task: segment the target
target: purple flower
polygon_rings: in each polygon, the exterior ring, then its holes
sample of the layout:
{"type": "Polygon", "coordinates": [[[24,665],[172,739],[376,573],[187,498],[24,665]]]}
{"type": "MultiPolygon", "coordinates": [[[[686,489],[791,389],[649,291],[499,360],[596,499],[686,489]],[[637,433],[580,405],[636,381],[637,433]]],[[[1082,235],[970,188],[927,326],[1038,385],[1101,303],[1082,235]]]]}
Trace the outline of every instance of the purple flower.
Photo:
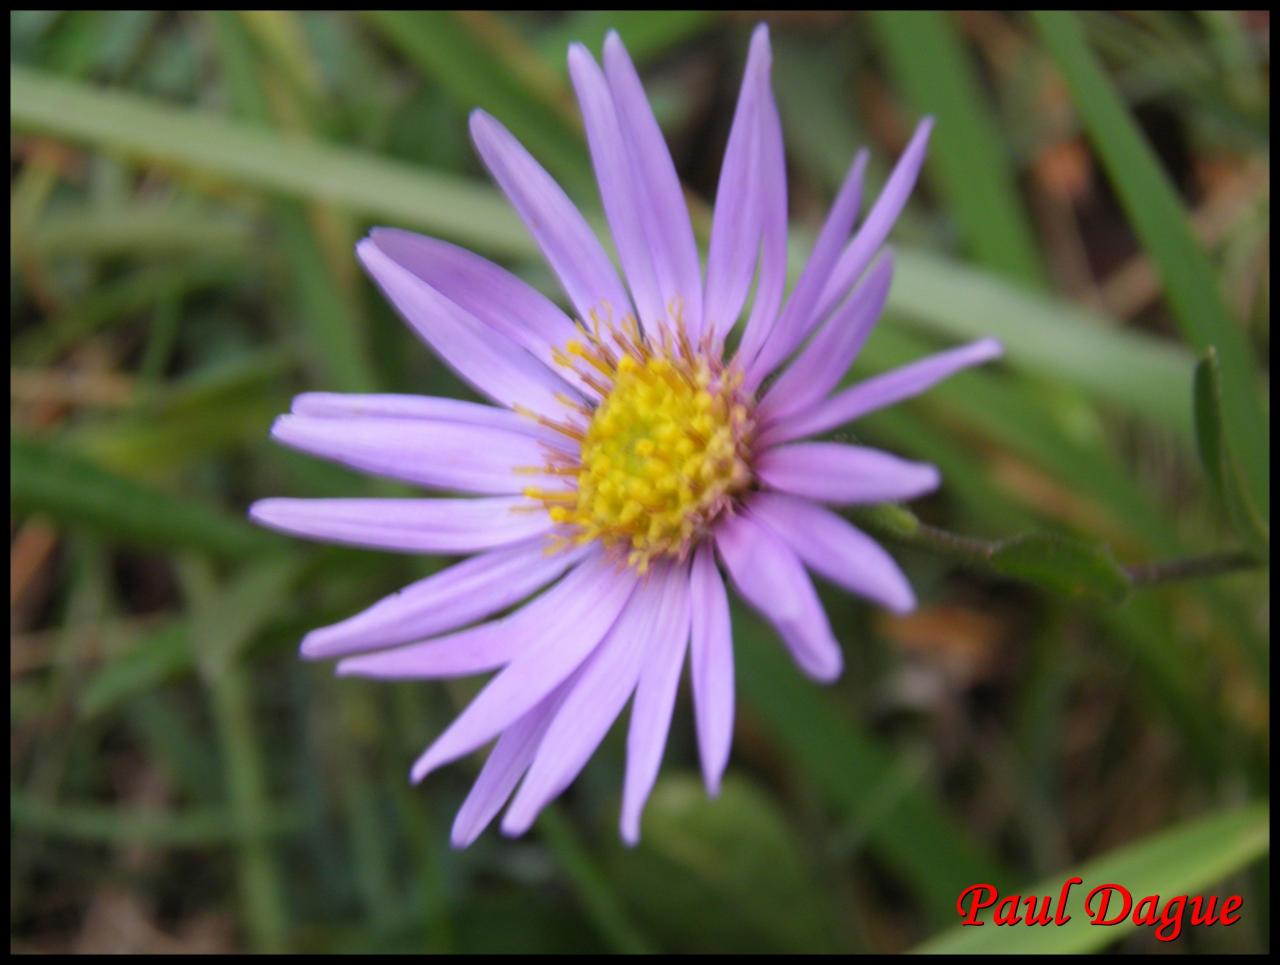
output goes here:
{"type": "Polygon", "coordinates": [[[716,795],[729,754],[734,709],[731,617],[717,556],[738,593],[771,622],[803,672],[822,682],[838,677],[843,658],[806,569],[892,610],[909,611],[916,601],[904,575],[884,549],[823,504],[846,505],[911,499],[938,486],[937,469],[862,446],[802,440],[909,397],[963,368],[998,356],[1001,347],[987,338],[835,392],[884,306],[892,275],[892,254],[880,250],[917,177],[932,122],[921,123],[880,196],[855,233],[865,152],[856,157],[798,282],[785,299],[787,203],[781,127],[771,90],[768,32],[755,30],[719,182],[705,274],[675,169],[632,62],[616,33],[606,39],[602,69],[580,44],[569,49],[569,63],[609,224],[626,280],[625,288],[598,239],[561,189],[498,121],[478,110],[470,119],[475,146],[557,274],[577,321],[501,267],[445,242],[393,229],[376,229],[356,247],[365,268],[416,332],[492,405],[417,396],[303,394],[272,429],[282,443],[366,471],[469,498],[262,500],[250,510],[255,521],[296,535],[403,552],[473,555],[302,641],[309,658],[343,657],[337,672],[386,679],[443,678],[496,671],[483,690],[412,766],[413,781],[497,739],[453,826],[454,845],[469,845],[512,796],[501,829],[517,835],[574,779],[632,697],[620,833],[629,844],[638,840],[641,812],[659,771],[683,663],[688,655],[701,760],[708,791],[716,795]],[[754,282],[754,297],[735,347],[725,347],[754,282]],[[510,615],[477,623],[540,592],[510,615]]]}

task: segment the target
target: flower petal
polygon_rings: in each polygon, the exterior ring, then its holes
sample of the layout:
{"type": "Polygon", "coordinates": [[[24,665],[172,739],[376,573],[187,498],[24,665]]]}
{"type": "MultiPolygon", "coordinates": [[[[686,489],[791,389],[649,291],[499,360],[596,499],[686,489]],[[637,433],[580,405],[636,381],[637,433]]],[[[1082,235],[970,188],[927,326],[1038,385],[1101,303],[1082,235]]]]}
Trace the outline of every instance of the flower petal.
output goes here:
{"type": "MultiPolygon", "coordinates": [[[[785,235],[786,203],[785,168],[781,172],[782,181],[777,183],[774,153],[781,157],[781,142],[766,144],[767,105],[772,104],[769,76],[771,61],[768,27],[761,23],[754,32],[719,177],[709,246],[703,316],[707,327],[719,342],[732,329],[746,300],[760,252],[762,227],[767,209],[771,226],[776,227],[776,209],[781,205],[782,230],[785,235]]],[[[761,275],[761,285],[771,284],[780,293],[785,280],[785,265],[773,257],[761,275]]]]}
{"type": "Polygon", "coordinates": [[[823,682],[834,680],[842,670],[842,655],[813,586],[800,561],[778,536],[744,511],[720,524],[716,531],[716,544],[737,590],[749,604],[769,620],[782,638],[799,667],[810,677],[823,682]]]}
{"type": "Polygon", "coordinates": [[[432,397],[407,394],[361,394],[306,392],[293,397],[290,409],[292,415],[326,419],[367,418],[419,420],[491,427],[534,437],[543,443],[562,448],[570,447],[572,443],[566,436],[538,422],[530,416],[492,405],[442,397],[432,397]]]}
{"type": "MultiPolygon", "coordinates": [[[[864,149],[857,154],[827,217],[804,269],[776,323],[759,343],[744,336],[741,352],[746,364],[746,383],[751,389],[756,386],[797,348],[821,318],[816,309],[825,284],[854,225],[861,197],[862,179],[868,156],[864,149]]],[[[754,334],[749,326],[747,334],[754,334]]]]}
{"type": "Polygon", "coordinates": [[[697,549],[692,563],[690,592],[691,612],[691,672],[695,719],[704,780],[709,794],[715,797],[719,794],[721,779],[728,761],[732,739],[734,712],[734,667],[730,615],[726,590],[716,567],[713,549],[705,543],[697,549]]]}
{"type": "Polygon", "coordinates": [[[832,315],[799,355],[782,374],[762,399],[759,408],[760,423],[764,426],[811,407],[823,399],[845,374],[873,329],[883,309],[892,279],[893,259],[887,252],[868,278],[842,306],[832,315]]]}
{"type": "Polygon", "coordinates": [[[773,445],[829,431],[870,413],[921,394],[939,382],[964,369],[1000,357],[1003,350],[999,341],[987,338],[935,354],[856,384],[806,411],[785,419],[780,419],[763,430],[759,436],[761,445],[773,445]]]}
{"type": "Polygon", "coordinates": [[[557,711],[573,685],[572,677],[502,733],[457,814],[451,832],[451,845],[460,849],[469,846],[489,824],[510,796],[521,776],[525,773],[557,711]]]}
{"type": "Polygon", "coordinates": [[[503,833],[517,836],[528,829],[542,809],[575,779],[610,729],[633,692],[646,657],[662,599],[658,584],[652,580],[641,583],[603,642],[586,660],[541,744],[528,773],[502,822],[503,833]]]}
{"type": "Polygon", "coordinates": [[[620,571],[612,564],[594,558],[579,565],[575,572],[587,570],[595,591],[583,591],[550,616],[542,627],[534,627],[518,655],[484,687],[474,700],[415,763],[410,776],[418,783],[432,770],[467,753],[488,742],[566,679],[599,644],[632,594],[637,581],[634,571],[620,571]]]}
{"type": "Polygon", "coordinates": [[[542,508],[520,497],[463,499],[309,499],[275,498],[260,500],[252,505],[248,515],[259,524],[298,536],[377,549],[421,553],[469,553],[520,542],[548,533],[554,525],[542,508]]]}
{"type": "Polygon", "coordinates": [[[907,579],[891,556],[876,542],[835,513],[807,500],[775,493],[756,493],[750,503],[753,514],[785,541],[806,566],[836,584],[854,593],[872,600],[897,613],[907,613],[915,608],[915,596],[907,579]]]}
{"type": "Polygon", "coordinates": [[[460,423],[378,418],[335,419],[283,414],[272,425],[271,436],[278,441],[293,448],[342,463],[354,469],[433,488],[479,493],[514,494],[532,485],[554,484],[554,478],[516,472],[517,468],[534,469],[546,465],[546,454],[535,437],[502,429],[460,423]]]}
{"type": "Polygon", "coordinates": [[[858,504],[912,499],[936,489],[940,481],[938,471],[931,465],[908,461],[888,453],[865,447],[819,442],[790,444],[768,450],[757,460],[757,471],[760,479],[771,488],[810,499],[837,504],[858,504]]]}
{"type": "Polygon", "coordinates": [[[495,180],[506,194],[556,274],[581,319],[587,322],[595,312],[618,319],[631,312],[631,305],[604,250],[585,220],[560,187],[501,124],[483,111],[473,111],[470,120],[473,142],[495,180]]]}
{"type": "Polygon", "coordinates": [[[485,672],[508,664],[535,638],[556,622],[563,611],[574,609],[584,595],[588,596],[595,590],[591,582],[596,568],[579,564],[557,584],[507,616],[451,634],[374,653],[349,657],[338,663],[337,674],[389,679],[427,679],[462,676],[485,672]]]}
{"type": "Polygon", "coordinates": [[[536,422],[504,408],[446,397],[435,397],[406,394],[358,394],[315,392],[306,392],[295,396],[289,409],[293,415],[336,419],[365,417],[419,419],[489,426],[516,431],[538,427],[536,422]]]}
{"type": "Polygon", "coordinates": [[[540,413],[557,414],[564,408],[556,396],[569,388],[568,384],[518,345],[498,336],[467,311],[445,297],[386,252],[370,237],[357,243],[357,254],[367,271],[408,324],[443,360],[480,393],[507,407],[522,405],[540,413]]]}
{"type": "Polygon", "coordinates": [[[627,762],[619,832],[626,844],[631,845],[638,843],[641,813],[657,778],[666,744],[690,631],[689,571],[683,563],[668,566],[664,581],[663,596],[638,683],[631,714],[627,748],[627,762]]]}
{"type": "Polygon", "coordinates": [[[302,656],[312,659],[329,658],[423,639],[452,630],[494,613],[545,587],[585,554],[586,546],[551,554],[544,539],[473,556],[418,581],[339,623],[311,631],[301,642],[302,656]]]}
{"type": "Polygon", "coordinates": [[[889,234],[911,193],[924,160],[929,137],[934,122],[932,117],[926,117],[919,124],[867,217],[830,272],[815,314],[819,318],[824,317],[844,296],[861,275],[889,234]]]}
{"type": "Polygon", "coordinates": [[[666,312],[652,253],[653,243],[645,230],[643,208],[647,203],[622,132],[613,100],[603,73],[583,44],[572,44],[568,56],[569,72],[579,103],[602,202],[640,321],[648,333],[656,333],[666,322],[666,312]]]}
{"type": "Polygon", "coordinates": [[[576,336],[577,330],[570,318],[545,296],[506,269],[465,249],[441,240],[398,229],[374,228],[369,235],[381,250],[445,297],[487,326],[540,359],[561,377],[569,377],[569,370],[555,362],[552,351],[576,336]]]}
{"type": "Polygon", "coordinates": [[[604,41],[603,62],[624,140],[633,161],[633,170],[637,181],[643,188],[645,203],[641,211],[651,243],[655,274],[665,307],[679,302],[686,331],[696,339],[702,331],[702,297],[701,268],[687,205],[666,141],[651,109],[635,67],[616,32],[610,31],[604,41]]]}
{"type": "Polygon", "coordinates": [[[751,312],[743,329],[743,343],[752,348],[764,342],[777,323],[786,286],[788,253],[787,188],[784,143],[779,113],[771,90],[767,84],[762,99],[761,122],[759,130],[760,167],[759,203],[761,210],[759,274],[751,312]]]}

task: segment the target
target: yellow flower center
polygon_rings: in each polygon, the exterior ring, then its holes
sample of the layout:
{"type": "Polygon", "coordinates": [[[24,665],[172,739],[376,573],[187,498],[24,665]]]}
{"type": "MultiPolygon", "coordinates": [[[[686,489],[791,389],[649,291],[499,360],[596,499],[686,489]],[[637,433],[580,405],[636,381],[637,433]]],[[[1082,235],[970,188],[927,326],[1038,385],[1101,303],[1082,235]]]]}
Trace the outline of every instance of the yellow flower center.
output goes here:
{"type": "Polygon", "coordinates": [[[555,424],[580,442],[576,460],[563,454],[551,457],[552,465],[542,469],[574,480],[577,488],[564,491],[526,489],[527,495],[543,502],[553,520],[573,528],[575,542],[597,540],[626,555],[627,562],[643,573],[658,556],[684,557],[712,522],[750,482],[748,439],[752,425],[748,400],[740,390],[741,373],[725,367],[703,345],[696,350],[683,335],[665,336],[657,346],[645,342],[632,321],[626,329],[585,335],[584,341],[571,341],[559,361],[573,369],[602,396],[594,409],[573,406],[588,424],[555,424]]]}

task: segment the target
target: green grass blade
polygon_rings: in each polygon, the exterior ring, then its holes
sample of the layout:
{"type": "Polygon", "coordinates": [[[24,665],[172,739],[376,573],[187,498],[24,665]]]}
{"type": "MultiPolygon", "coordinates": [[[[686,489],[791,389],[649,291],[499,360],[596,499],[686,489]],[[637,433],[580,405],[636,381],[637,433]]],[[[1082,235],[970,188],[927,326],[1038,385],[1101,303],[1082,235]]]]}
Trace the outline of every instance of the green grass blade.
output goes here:
{"type": "Polygon", "coordinates": [[[183,621],[174,620],[143,636],[135,647],[108,661],[94,671],[80,691],[77,700],[78,712],[86,721],[159,686],[176,676],[192,669],[192,655],[188,628],[183,621]]]}
{"type": "Polygon", "coordinates": [[[968,250],[987,267],[1030,285],[1043,285],[1044,275],[1037,244],[1027,213],[1016,189],[1017,179],[1005,140],[950,13],[921,10],[886,10],[872,14],[872,20],[883,46],[893,76],[917,113],[936,116],[927,165],[928,172],[939,188],[947,210],[956,221],[968,250]]]}
{"type": "Polygon", "coordinates": [[[143,201],[124,204],[92,205],[61,209],[44,214],[31,230],[12,240],[27,252],[42,257],[73,255],[99,256],[121,254],[168,257],[174,254],[221,253],[247,250],[253,239],[252,224],[243,217],[176,201],[143,201]]]}
{"type": "MultiPolygon", "coordinates": [[[[271,809],[266,773],[267,747],[260,741],[254,706],[251,674],[239,659],[240,652],[279,607],[299,569],[286,560],[256,564],[222,585],[217,584],[206,561],[196,558],[179,559],[178,571],[191,615],[191,645],[204,683],[220,747],[232,824],[243,831],[261,826],[271,809]]],[[[289,910],[285,899],[281,861],[275,850],[259,837],[246,837],[239,843],[238,878],[244,923],[257,950],[273,952],[286,950],[289,927],[289,910]]]]}
{"type": "Polygon", "coordinates": [[[280,833],[296,825],[294,817],[277,812],[259,826],[247,830],[237,826],[226,809],[200,808],[177,812],[54,803],[36,799],[28,793],[11,790],[11,821],[14,829],[29,834],[75,841],[126,847],[139,845],[157,848],[206,848],[280,833]]]}
{"type": "Polygon", "coordinates": [[[1010,286],[996,277],[925,252],[899,250],[895,257],[896,277],[889,296],[889,309],[930,330],[959,340],[993,336],[1004,344],[1007,361],[1014,367],[1076,386],[1095,399],[1106,401],[1173,431],[1189,443],[1192,438],[1190,397],[1195,357],[1179,346],[1123,330],[1091,311],[1010,286]]]}
{"type": "MultiPolygon", "coordinates": [[[[941,954],[992,954],[1029,953],[1076,954],[1094,951],[1132,933],[1134,926],[1131,919],[1114,927],[1094,926],[1084,913],[1083,902],[1092,887],[1109,882],[1121,883],[1132,892],[1135,905],[1145,895],[1158,894],[1164,900],[1180,895],[1196,894],[1256,861],[1269,851],[1269,802],[1262,802],[1187,822],[1019,890],[1020,895],[1052,896],[1056,899],[1066,879],[1074,875],[1084,880],[1072,890],[1067,906],[1072,920],[1059,927],[991,926],[989,913],[982,915],[989,923],[983,926],[957,926],[916,948],[917,952],[941,954]]],[[[1002,895],[1014,893],[992,878],[1002,895]]],[[[1113,900],[1109,921],[1119,907],[1113,900]]]]}
{"type": "Polygon", "coordinates": [[[17,438],[11,439],[11,510],[16,514],[41,514],[61,525],[84,526],[124,542],[167,549],[186,548],[224,557],[244,559],[283,549],[286,543],[240,519],[188,496],[172,495],[113,474],[84,459],[48,443],[17,438]]]}
{"type": "Polygon", "coordinates": [[[84,296],[46,317],[42,325],[23,331],[11,340],[12,357],[30,365],[46,365],[79,341],[91,336],[99,329],[138,313],[192,294],[229,285],[247,273],[247,264],[240,252],[225,251],[219,255],[205,256],[175,264],[153,264],[140,268],[88,291],[84,296]]]}
{"type": "Polygon", "coordinates": [[[288,376],[293,366],[285,353],[263,352],[245,355],[140,394],[139,404],[120,415],[88,418],[65,432],[61,438],[68,448],[104,469],[130,477],[163,480],[239,446],[261,444],[271,421],[288,403],[288,376]]]}
{"type": "MultiPolygon", "coordinates": [[[[595,191],[592,170],[582,138],[565,117],[577,115],[561,106],[573,103],[558,74],[546,66],[547,76],[556,89],[540,97],[542,86],[522,83],[516,71],[489,45],[462,19],[464,15],[448,11],[377,10],[366,13],[366,19],[386,42],[397,48],[434,83],[450,93],[462,117],[473,108],[481,108],[498,117],[572,195],[595,191]]],[[[521,44],[518,35],[501,37],[509,45],[521,44]]],[[[536,51],[527,53],[537,59],[536,51]]],[[[498,25],[490,23],[491,32],[498,25]]]]}
{"type": "Polygon", "coordinates": [[[1088,47],[1077,17],[1067,12],[1042,12],[1032,15],[1045,44],[1063,74],[1083,123],[1129,218],[1162,279],[1170,307],[1188,343],[1200,354],[1215,347],[1222,371],[1225,427],[1231,449],[1240,457],[1251,501],[1259,507],[1263,520],[1269,520],[1269,423],[1258,400],[1255,370],[1246,341],[1228,312],[1212,265],[1190,231],[1187,215],[1168,177],[1088,47]]]}
{"type": "MultiPolygon", "coordinates": [[[[275,216],[291,271],[296,312],[308,336],[305,343],[308,355],[314,356],[320,379],[338,390],[351,392],[372,391],[377,385],[366,346],[347,299],[327,265],[317,237],[307,219],[307,211],[296,202],[281,199],[276,206],[275,216]]],[[[212,15],[213,31],[232,102],[239,114],[267,129],[272,126],[272,114],[264,85],[259,78],[253,45],[239,18],[227,11],[215,11],[212,15]]]]}
{"type": "Polygon", "coordinates": [[[609,10],[605,11],[574,11],[539,37],[538,46],[547,62],[554,64],[567,76],[566,52],[569,45],[576,41],[584,44],[596,54],[600,52],[605,34],[610,30],[616,30],[624,40],[631,58],[639,65],[692,38],[713,22],[718,12],[706,10],[609,10]]]}
{"type": "Polygon", "coordinates": [[[127,92],[98,90],[36,71],[11,66],[11,126],[87,143],[97,148],[180,169],[212,172],[238,183],[292,196],[326,201],[393,224],[427,229],[493,253],[529,255],[537,250],[513,211],[495,190],[479,182],[296,137],[286,137],[200,111],[185,110],[127,92]]]}

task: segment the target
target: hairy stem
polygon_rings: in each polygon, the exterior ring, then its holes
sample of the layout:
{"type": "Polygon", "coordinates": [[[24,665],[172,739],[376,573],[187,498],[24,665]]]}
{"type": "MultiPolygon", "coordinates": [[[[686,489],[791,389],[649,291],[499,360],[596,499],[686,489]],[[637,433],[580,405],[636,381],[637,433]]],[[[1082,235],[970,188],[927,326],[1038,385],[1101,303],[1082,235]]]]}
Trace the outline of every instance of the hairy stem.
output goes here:
{"type": "Polygon", "coordinates": [[[1211,577],[1228,573],[1258,568],[1262,565],[1252,554],[1241,550],[1235,550],[1131,566],[1125,568],[1133,587],[1143,587],[1184,580],[1211,577]]]}
{"type": "MultiPolygon", "coordinates": [[[[950,532],[921,522],[909,510],[897,505],[885,504],[858,509],[852,515],[856,522],[875,535],[971,565],[986,568],[1006,541],[987,541],[950,532]]],[[[1244,550],[1228,550],[1201,555],[1126,566],[1121,568],[1133,588],[1137,589],[1179,581],[1206,578],[1260,568],[1263,564],[1252,554],[1244,550]]]]}

